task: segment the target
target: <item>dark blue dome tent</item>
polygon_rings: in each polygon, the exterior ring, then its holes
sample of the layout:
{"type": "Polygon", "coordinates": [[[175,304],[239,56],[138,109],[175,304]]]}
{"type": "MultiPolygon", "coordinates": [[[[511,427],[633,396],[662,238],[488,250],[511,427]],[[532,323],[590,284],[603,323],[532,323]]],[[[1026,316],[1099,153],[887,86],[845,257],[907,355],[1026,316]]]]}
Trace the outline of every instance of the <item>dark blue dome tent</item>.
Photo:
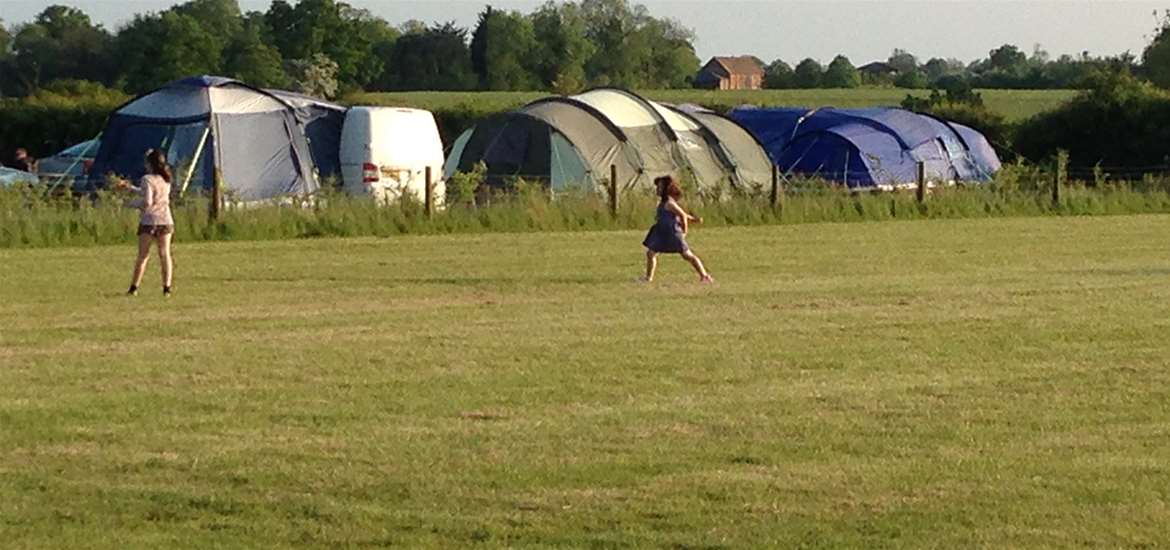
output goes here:
{"type": "Polygon", "coordinates": [[[1001,165],[994,150],[983,136],[971,128],[905,110],[892,108],[846,109],[761,108],[739,107],[728,115],[753,134],[763,145],[773,163],[785,173],[825,179],[842,183],[851,188],[890,188],[913,184],[917,179],[917,164],[922,161],[929,181],[988,181],[1001,165]]]}
{"type": "Polygon", "coordinates": [[[131,100],[112,113],[102,135],[101,145],[93,164],[91,185],[101,187],[104,174],[111,173],[135,179],[143,174],[143,154],[150,148],[163,149],[176,170],[174,186],[181,192],[196,189],[211,190],[217,171],[222,178],[225,194],[233,199],[246,201],[313,193],[320,187],[315,159],[319,159],[326,175],[337,167],[335,147],[344,113],[342,108],[290,94],[284,95],[252,87],[235,80],[211,76],[198,76],[177,81],[131,100]],[[324,136],[336,130],[338,135],[331,145],[328,139],[320,139],[314,152],[307,134],[312,127],[324,136]]]}

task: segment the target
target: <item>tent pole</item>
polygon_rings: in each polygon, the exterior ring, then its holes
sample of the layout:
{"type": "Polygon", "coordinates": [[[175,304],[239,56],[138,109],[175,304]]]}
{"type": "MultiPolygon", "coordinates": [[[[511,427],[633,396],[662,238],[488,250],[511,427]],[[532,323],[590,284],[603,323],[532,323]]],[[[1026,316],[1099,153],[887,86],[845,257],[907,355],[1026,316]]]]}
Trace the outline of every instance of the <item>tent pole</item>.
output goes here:
{"type": "Polygon", "coordinates": [[[424,203],[425,211],[427,218],[433,217],[434,209],[434,201],[432,181],[432,167],[428,164],[425,168],[425,177],[424,182],[425,186],[424,203]]]}
{"type": "Polygon", "coordinates": [[[921,204],[925,202],[926,192],[926,169],[925,162],[918,160],[917,165],[917,185],[916,196],[917,202],[921,204]]]}
{"type": "Polygon", "coordinates": [[[197,147],[193,157],[191,166],[188,168],[187,173],[180,188],[179,197],[183,197],[188,187],[196,167],[197,167],[210,132],[210,125],[205,130],[197,147]]]}
{"type": "Polygon", "coordinates": [[[772,208],[775,209],[779,206],[780,197],[779,190],[779,168],[773,163],[771,174],[771,191],[770,200],[772,208]]]}
{"type": "Polygon", "coordinates": [[[215,171],[211,202],[209,205],[209,222],[214,223],[219,222],[223,201],[223,196],[222,177],[218,170],[215,171]]]}
{"type": "MultiPolygon", "coordinates": [[[[58,177],[50,187],[50,191],[54,190],[63,183],[69,172],[71,172],[77,165],[83,161],[84,155],[88,153],[93,146],[93,145],[85,149],[80,156],[70,164],[68,168],[60,175],[58,177]]],[[[102,135],[102,132],[101,132],[91,141],[95,141],[95,145],[100,145],[99,141],[102,135]]],[[[90,174],[84,174],[82,175],[88,177],[90,174]]]]}
{"type": "Polygon", "coordinates": [[[617,173],[617,169],[616,164],[611,164],[610,170],[609,195],[609,204],[611,215],[616,217],[618,213],[618,196],[617,173]]]}

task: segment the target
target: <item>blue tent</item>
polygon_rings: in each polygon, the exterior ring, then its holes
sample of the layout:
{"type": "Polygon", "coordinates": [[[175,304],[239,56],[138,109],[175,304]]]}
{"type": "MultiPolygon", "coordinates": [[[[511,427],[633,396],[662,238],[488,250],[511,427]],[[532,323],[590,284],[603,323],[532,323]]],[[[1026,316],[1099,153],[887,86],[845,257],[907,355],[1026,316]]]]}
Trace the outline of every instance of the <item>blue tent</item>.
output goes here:
{"type": "Polygon", "coordinates": [[[987,181],[1000,166],[994,150],[983,136],[971,128],[905,110],[892,108],[840,109],[767,108],[739,107],[728,115],[748,130],[763,144],[773,163],[786,173],[823,178],[843,183],[852,188],[897,186],[916,182],[917,163],[923,161],[928,179],[932,181],[987,181]]]}
{"type": "Polygon", "coordinates": [[[202,76],[180,80],[138,97],[119,108],[109,118],[91,172],[93,185],[100,186],[107,172],[134,179],[143,175],[143,155],[148,148],[164,149],[176,171],[174,184],[179,192],[211,188],[217,173],[222,177],[225,193],[230,198],[247,201],[314,192],[320,187],[315,161],[319,159],[328,172],[337,168],[336,140],[319,138],[316,152],[310,145],[310,133],[339,136],[343,110],[289,94],[283,96],[222,77],[202,76]]]}

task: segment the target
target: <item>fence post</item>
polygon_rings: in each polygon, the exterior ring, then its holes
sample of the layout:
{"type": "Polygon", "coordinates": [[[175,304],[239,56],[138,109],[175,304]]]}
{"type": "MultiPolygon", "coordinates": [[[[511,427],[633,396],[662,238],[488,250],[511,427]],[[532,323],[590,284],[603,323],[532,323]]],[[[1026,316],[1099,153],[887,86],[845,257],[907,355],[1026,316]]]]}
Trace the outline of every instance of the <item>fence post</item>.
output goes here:
{"type": "Polygon", "coordinates": [[[610,170],[609,193],[609,204],[611,215],[616,217],[618,213],[618,195],[617,172],[616,164],[611,164],[610,170]]]}
{"type": "Polygon", "coordinates": [[[425,183],[424,198],[424,204],[426,216],[429,218],[433,216],[434,210],[433,181],[432,183],[432,167],[428,165],[425,168],[424,185],[425,183]]]}
{"type": "Polygon", "coordinates": [[[1059,207],[1061,203],[1061,186],[1063,185],[1066,175],[1068,159],[1068,152],[1063,150],[1058,150],[1054,168],[1052,191],[1052,203],[1054,207],[1059,207]]]}
{"type": "Polygon", "coordinates": [[[771,191],[770,198],[771,208],[776,209],[779,205],[780,200],[779,185],[779,168],[774,164],[772,165],[771,180],[771,191]]]}
{"type": "Polygon", "coordinates": [[[927,183],[925,162],[919,161],[916,166],[916,175],[917,183],[916,196],[917,202],[921,204],[925,202],[926,194],[926,187],[927,183]]]}
{"type": "Polygon", "coordinates": [[[211,198],[211,202],[209,206],[209,221],[212,223],[218,222],[220,218],[223,201],[223,197],[222,178],[220,173],[217,169],[213,177],[213,185],[211,198]]]}

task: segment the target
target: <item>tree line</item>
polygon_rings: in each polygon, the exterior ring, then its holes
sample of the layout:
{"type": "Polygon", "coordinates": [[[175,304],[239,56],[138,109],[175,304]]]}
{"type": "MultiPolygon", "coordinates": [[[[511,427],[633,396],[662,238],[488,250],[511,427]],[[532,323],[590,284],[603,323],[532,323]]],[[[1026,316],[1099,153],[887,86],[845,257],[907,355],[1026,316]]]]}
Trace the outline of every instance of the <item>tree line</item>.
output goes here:
{"type": "MultiPolygon", "coordinates": [[[[688,88],[699,67],[693,32],[672,20],[653,17],[645,7],[622,0],[583,0],[560,3],[549,2],[527,14],[486,7],[471,31],[450,23],[427,24],[412,20],[396,26],[363,10],[335,0],[273,0],[266,11],[241,12],[237,0],[191,0],[164,11],[137,15],[114,33],[96,24],[80,9],[57,5],[48,7],[29,22],[0,27],[0,96],[26,96],[59,81],[91,82],[129,93],[140,93],[190,74],[221,74],[266,87],[284,87],[330,98],[350,91],[445,90],[548,90],[564,93],[602,84],[637,88],[688,88]]],[[[971,62],[939,57],[924,60],[900,48],[872,70],[859,70],[849,58],[839,54],[826,65],[808,57],[793,66],[781,59],[765,64],[765,88],[849,88],[868,85],[914,88],[1085,88],[1097,73],[1129,72],[1163,87],[1170,87],[1170,18],[1164,17],[1140,60],[1129,52],[1109,57],[1064,55],[1054,58],[1037,45],[1030,54],[1008,43],[971,62]]]]}
{"type": "Polygon", "coordinates": [[[184,76],[203,73],[231,76],[262,87],[285,87],[330,97],[350,91],[431,90],[518,90],[545,89],[570,92],[594,85],[616,85],[638,88],[686,87],[700,66],[693,47],[694,33],[676,22],[651,16],[645,7],[622,0],[581,0],[577,2],[547,3],[528,14],[486,7],[472,33],[452,23],[427,24],[412,20],[398,26],[337,0],[273,0],[267,11],[242,13],[236,0],[192,0],[158,13],[140,14],[112,33],[79,9],[57,5],[46,8],[30,22],[7,27],[0,21],[0,91],[5,96],[29,96],[53,81],[90,81],[131,93],[141,93],[184,76]]]}
{"type": "MultiPolygon", "coordinates": [[[[923,62],[917,56],[903,49],[895,49],[886,60],[872,64],[871,70],[859,70],[845,55],[838,55],[826,66],[811,58],[806,58],[793,66],[782,60],[775,60],[765,66],[765,87],[777,89],[810,88],[853,88],[863,86],[892,86],[909,89],[968,87],[973,88],[1018,89],[1080,89],[1086,87],[1096,73],[1126,71],[1140,73],[1147,68],[1128,52],[1115,56],[1096,57],[1084,51],[1080,56],[1062,55],[1054,59],[1038,45],[1029,56],[1014,45],[1006,44],[988,52],[988,56],[968,63],[952,58],[933,57],[923,62]]],[[[1170,55],[1167,55],[1167,68],[1170,69],[1170,55]]]]}

